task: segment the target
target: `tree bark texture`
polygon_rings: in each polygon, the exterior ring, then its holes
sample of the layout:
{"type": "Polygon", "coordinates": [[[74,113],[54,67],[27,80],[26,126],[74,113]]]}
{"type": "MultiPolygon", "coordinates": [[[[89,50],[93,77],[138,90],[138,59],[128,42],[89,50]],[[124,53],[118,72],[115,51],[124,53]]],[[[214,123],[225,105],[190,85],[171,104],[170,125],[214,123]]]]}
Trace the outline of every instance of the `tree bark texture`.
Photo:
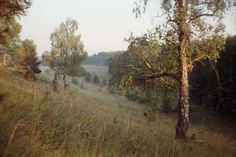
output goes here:
{"type": "Polygon", "coordinates": [[[183,139],[187,137],[189,124],[189,91],[188,70],[188,60],[187,55],[189,44],[189,31],[188,26],[186,20],[186,7],[185,0],[180,0],[178,1],[179,9],[179,26],[178,24],[179,30],[179,35],[178,33],[179,39],[179,45],[178,50],[179,56],[179,93],[178,114],[178,121],[176,127],[176,138],[178,138],[183,139]]]}

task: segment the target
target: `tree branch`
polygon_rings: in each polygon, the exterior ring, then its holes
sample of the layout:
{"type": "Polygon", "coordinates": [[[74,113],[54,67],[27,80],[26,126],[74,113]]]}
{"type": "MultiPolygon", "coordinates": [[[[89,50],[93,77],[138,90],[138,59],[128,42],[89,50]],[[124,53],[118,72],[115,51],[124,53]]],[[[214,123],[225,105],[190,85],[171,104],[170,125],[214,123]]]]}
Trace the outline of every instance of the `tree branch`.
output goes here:
{"type": "Polygon", "coordinates": [[[205,16],[205,17],[214,16],[218,9],[216,9],[211,13],[205,13],[196,15],[189,19],[188,23],[189,23],[197,19],[198,18],[205,16]]]}
{"type": "Polygon", "coordinates": [[[224,88],[223,87],[221,84],[220,77],[217,67],[214,65],[209,56],[207,56],[208,59],[212,69],[215,73],[217,80],[218,88],[223,90],[226,91],[228,91],[224,88]]]}
{"type": "Polygon", "coordinates": [[[154,72],[156,73],[148,74],[143,75],[144,79],[151,79],[163,77],[169,77],[177,81],[178,83],[179,81],[179,80],[178,76],[172,73],[164,72],[159,73],[161,72],[154,72]]]}
{"type": "Polygon", "coordinates": [[[169,19],[168,18],[167,23],[172,22],[177,24],[178,26],[179,24],[180,23],[176,20],[171,18],[171,17],[167,12],[167,15],[169,19]]]}
{"type": "Polygon", "coordinates": [[[143,77],[142,78],[146,80],[147,79],[151,79],[163,77],[169,77],[177,81],[178,83],[179,79],[180,78],[176,77],[178,76],[172,73],[162,72],[155,72],[153,68],[152,68],[148,62],[145,62],[145,63],[149,69],[152,73],[153,74],[147,74],[143,75],[143,77]]]}
{"type": "Polygon", "coordinates": [[[154,73],[156,72],[153,70],[148,62],[145,62],[145,63],[148,67],[150,70],[151,71],[154,73]]]}

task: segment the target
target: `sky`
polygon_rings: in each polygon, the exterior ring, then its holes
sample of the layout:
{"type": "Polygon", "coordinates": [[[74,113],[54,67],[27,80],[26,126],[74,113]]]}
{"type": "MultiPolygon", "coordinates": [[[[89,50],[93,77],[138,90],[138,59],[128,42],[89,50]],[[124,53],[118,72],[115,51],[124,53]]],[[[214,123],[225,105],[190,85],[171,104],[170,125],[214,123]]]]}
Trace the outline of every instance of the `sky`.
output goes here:
{"type": "MultiPolygon", "coordinates": [[[[154,0],[148,5],[147,12],[140,18],[136,19],[132,11],[135,5],[134,4],[135,0],[33,0],[32,8],[29,8],[26,16],[20,18],[19,22],[22,26],[21,39],[33,39],[37,46],[38,55],[40,55],[46,50],[50,50],[50,35],[61,23],[66,21],[67,18],[71,18],[77,20],[79,24],[78,30],[81,35],[81,40],[83,41],[85,48],[89,55],[91,55],[102,51],[106,51],[127,50],[128,43],[123,40],[129,36],[131,32],[135,33],[136,35],[140,35],[144,33],[149,29],[153,28],[156,24],[160,22],[161,18],[154,18],[161,13],[158,10],[159,6],[159,2],[154,0]]],[[[234,8],[226,13],[226,17],[223,21],[226,26],[226,34],[236,35],[236,8],[234,8]]]]}

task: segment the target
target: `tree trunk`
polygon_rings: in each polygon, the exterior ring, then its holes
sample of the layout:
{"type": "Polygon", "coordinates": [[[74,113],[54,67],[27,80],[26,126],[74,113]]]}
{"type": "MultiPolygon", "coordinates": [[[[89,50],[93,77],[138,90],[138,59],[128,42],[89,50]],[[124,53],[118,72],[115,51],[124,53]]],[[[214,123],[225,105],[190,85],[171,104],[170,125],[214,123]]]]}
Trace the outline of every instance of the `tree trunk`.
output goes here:
{"type": "Polygon", "coordinates": [[[67,74],[63,73],[63,78],[64,86],[64,90],[66,90],[69,86],[69,85],[66,80],[66,75],[67,74]]]}
{"type": "Polygon", "coordinates": [[[187,137],[188,130],[189,124],[189,88],[188,73],[187,64],[186,51],[181,49],[179,52],[180,57],[179,60],[179,73],[180,77],[179,86],[179,94],[178,113],[178,122],[176,128],[176,138],[180,138],[182,139],[187,137]]]}
{"type": "Polygon", "coordinates": [[[186,8],[185,4],[185,0],[180,0],[178,1],[179,9],[179,26],[178,24],[179,30],[179,46],[178,50],[179,54],[179,81],[179,94],[178,115],[178,121],[176,127],[176,138],[178,138],[183,139],[187,137],[189,124],[189,89],[188,72],[188,68],[187,53],[189,45],[189,31],[188,26],[186,22],[186,14],[185,10],[186,8]]]}
{"type": "Polygon", "coordinates": [[[52,83],[52,87],[54,91],[58,92],[59,80],[59,70],[56,70],[54,74],[54,78],[52,83]]]}

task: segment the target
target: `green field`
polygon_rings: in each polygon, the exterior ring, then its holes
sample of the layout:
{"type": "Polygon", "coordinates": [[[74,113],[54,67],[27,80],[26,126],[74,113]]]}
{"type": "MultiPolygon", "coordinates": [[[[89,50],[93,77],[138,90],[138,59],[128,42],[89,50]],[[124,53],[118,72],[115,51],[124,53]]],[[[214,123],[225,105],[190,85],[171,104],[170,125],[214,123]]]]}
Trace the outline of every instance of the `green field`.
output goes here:
{"type": "Polygon", "coordinates": [[[36,82],[27,81],[19,74],[13,70],[1,70],[0,75],[0,156],[8,157],[19,156],[68,157],[80,156],[85,157],[89,156],[106,157],[114,156],[121,157],[125,156],[150,157],[157,156],[176,157],[201,156],[209,157],[236,156],[235,124],[229,121],[227,117],[215,116],[214,113],[204,113],[200,108],[196,108],[191,117],[192,121],[190,129],[190,134],[194,133],[198,136],[196,141],[189,140],[183,141],[174,139],[174,129],[176,122],[176,114],[171,114],[167,115],[158,113],[156,121],[151,120],[144,116],[145,107],[134,102],[129,101],[123,97],[110,94],[105,89],[101,90],[96,86],[92,84],[85,84],[87,89],[76,88],[76,86],[72,86],[69,90],[56,93],[51,90],[50,81],[40,76],[36,82]],[[218,117],[218,119],[213,118],[218,117]]]}

